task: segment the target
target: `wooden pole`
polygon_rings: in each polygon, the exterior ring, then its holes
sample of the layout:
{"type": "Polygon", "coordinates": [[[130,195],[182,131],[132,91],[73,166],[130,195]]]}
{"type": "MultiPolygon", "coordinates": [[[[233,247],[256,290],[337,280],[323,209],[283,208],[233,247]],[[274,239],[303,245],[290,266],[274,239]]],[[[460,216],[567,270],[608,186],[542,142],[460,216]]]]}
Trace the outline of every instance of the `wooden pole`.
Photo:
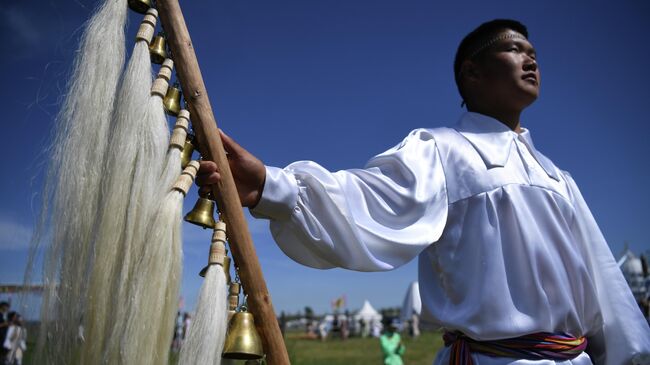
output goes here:
{"type": "Polygon", "coordinates": [[[156,0],[161,23],[166,34],[167,41],[172,52],[174,62],[185,99],[188,101],[192,124],[204,159],[214,161],[218,166],[222,179],[213,189],[213,194],[216,198],[227,225],[229,239],[234,260],[239,269],[239,275],[243,287],[248,296],[248,308],[255,316],[255,323],[263,342],[268,364],[275,365],[284,365],[290,363],[284,342],[255,250],[232,175],[221,140],[218,136],[218,129],[193,46],[178,0],[156,0]]]}

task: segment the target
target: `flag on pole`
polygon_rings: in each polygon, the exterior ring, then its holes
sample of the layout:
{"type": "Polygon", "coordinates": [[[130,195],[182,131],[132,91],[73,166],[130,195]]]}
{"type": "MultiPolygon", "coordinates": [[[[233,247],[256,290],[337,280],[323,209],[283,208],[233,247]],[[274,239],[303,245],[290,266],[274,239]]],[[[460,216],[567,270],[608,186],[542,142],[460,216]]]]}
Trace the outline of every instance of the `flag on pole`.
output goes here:
{"type": "Polygon", "coordinates": [[[336,311],[344,307],[345,305],[346,300],[346,296],[344,293],[343,295],[339,297],[334,299],[331,304],[333,310],[336,311]]]}

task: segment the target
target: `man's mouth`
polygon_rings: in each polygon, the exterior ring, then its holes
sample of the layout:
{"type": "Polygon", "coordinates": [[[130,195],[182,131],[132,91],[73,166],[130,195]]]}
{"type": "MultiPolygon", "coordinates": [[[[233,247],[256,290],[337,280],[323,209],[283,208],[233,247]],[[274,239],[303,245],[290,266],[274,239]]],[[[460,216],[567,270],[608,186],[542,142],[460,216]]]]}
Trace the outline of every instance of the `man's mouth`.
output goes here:
{"type": "Polygon", "coordinates": [[[534,83],[536,86],[538,82],[537,77],[535,73],[527,73],[522,76],[523,81],[524,80],[533,83],[534,83]]]}

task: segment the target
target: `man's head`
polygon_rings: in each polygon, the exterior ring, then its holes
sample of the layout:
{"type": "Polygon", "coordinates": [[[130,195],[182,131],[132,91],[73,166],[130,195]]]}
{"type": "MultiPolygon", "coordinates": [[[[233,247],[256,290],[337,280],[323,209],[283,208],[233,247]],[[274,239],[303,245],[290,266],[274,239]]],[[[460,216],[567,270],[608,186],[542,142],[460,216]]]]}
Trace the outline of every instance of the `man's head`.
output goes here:
{"type": "Polygon", "coordinates": [[[539,93],[540,76],[536,60],[535,50],[528,40],[528,33],[525,25],[513,20],[497,19],[483,24],[467,35],[461,42],[457,51],[454,63],[455,78],[458,89],[469,110],[480,111],[486,107],[498,106],[520,111],[535,101],[539,93]]]}
{"type": "Polygon", "coordinates": [[[399,322],[398,320],[394,318],[388,324],[386,328],[388,334],[392,335],[394,333],[398,331],[399,327],[399,322]]]}
{"type": "Polygon", "coordinates": [[[1,301],[3,302],[0,302],[0,312],[4,313],[8,311],[10,307],[9,303],[5,301],[1,301]]]}
{"type": "Polygon", "coordinates": [[[22,317],[19,313],[15,312],[11,312],[10,315],[10,319],[9,321],[16,325],[21,326],[22,326],[23,321],[22,317]],[[11,315],[12,314],[14,315],[11,315]]]}

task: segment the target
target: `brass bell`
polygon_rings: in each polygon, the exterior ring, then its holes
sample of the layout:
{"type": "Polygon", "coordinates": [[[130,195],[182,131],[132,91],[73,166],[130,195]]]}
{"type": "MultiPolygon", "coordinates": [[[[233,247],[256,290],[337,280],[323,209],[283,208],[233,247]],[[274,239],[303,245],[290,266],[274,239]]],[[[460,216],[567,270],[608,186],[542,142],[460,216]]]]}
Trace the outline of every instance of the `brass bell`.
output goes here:
{"type": "Polygon", "coordinates": [[[181,102],[181,91],[178,83],[173,84],[175,85],[169,87],[165,96],[163,99],[163,105],[166,112],[171,115],[177,116],[180,110],[181,105],[180,100],[181,102]]]}
{"type": "Polygon", "coordinates": [[[199,197],[195,205],[191,211],[184,217],[184,220],[190,223],[198,225],[204,228],[214,228],[215,224],[214,216],[215,202],[207,198],[199,197]]]}
{"type": "Polygon", "coordinates": [[[185,141],[181,154],[181,168],[183,168],[184,169],[191,160],[193,152],[195,148],[193,142],[193,137],[189,134],[185,141]]]}
{"type": "Polygon", "coordinates": [[[128,0],[128,5],[130,9],[136,12],[143,14],[145,14],[147,11],[151,6],[151,0],[128,0]]]}
{"type": "Polygon", "coordinates": [[[167,57],[167,55],[164,34],[161,32],[159,32],[150,43],[149,47],[151,62],[157,64],[162,64],[167,57]]]}
{"type": "Polygon", "coordinates": [[[255,327],[253,315],[246,311],[245,307],[242,307],[242,310],[234,315],[229,323],[227,335],[223,350],[222,357],[228,359],[251,360],[261,359],[264,354],[261,339],[255,327]]]}

